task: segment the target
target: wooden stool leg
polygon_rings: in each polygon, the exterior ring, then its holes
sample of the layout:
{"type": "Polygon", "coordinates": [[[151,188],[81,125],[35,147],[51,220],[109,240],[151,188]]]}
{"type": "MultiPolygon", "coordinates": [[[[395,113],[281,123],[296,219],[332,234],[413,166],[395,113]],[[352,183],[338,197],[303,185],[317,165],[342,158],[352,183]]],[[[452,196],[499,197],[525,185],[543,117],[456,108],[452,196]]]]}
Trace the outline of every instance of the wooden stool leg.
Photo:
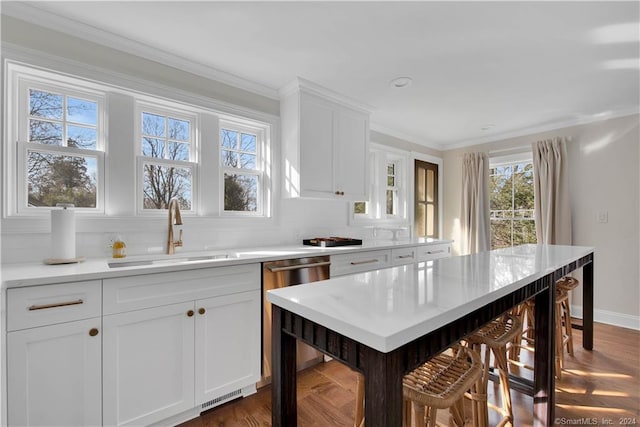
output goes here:
{"type": "Polygon", "coordinates": [[[574,355],[573,346],[572,326],[571,323],[570,300],[568,297],[567,300],[564,304],[563,302],[564,310],[564,319],[565,329],[567,337],[567,350],[568,354],[572,356],[574,355]]]}
{"type": "Polygon", "coordinates": [[[556,304],[555,309],[555,331],[554,335],[555,343],[555,374],[556,378],[561,379],[562,375],[563,361],[563,348],[564,344],[563,341],[562,318],[562,312],[560,304],[556,304]]]}
{"type": "Polygon", "coordinates": [[[503,416],[508,417],[508,423],[513,426],[513,416],[512,403],[510,393],[509,375],[506,348],[503,347],[498,349],[494,349],[494,356],[499,373],[500,381],[503,416]]]}
{"type": "MultiPolygon", "coordinates": [[[[425,425],[425,409],[424,405],[422,405],[416,402],[412,401],[411,404],[411,414],[410,427],[416,427],[420,426],[421,427],[425,425]]],[[[431,418],[435,418],[436,411],[432,408],[430,408],[429,413],[430,420],[429,424],[431,427],[431,418]]],[[[435,426],[435,423],[432,425],[435,426]]]]}
{"type": "Polygon", "coordinates": [[[364,400],[365,388],[364,379],[362,375],[358,373],[356,381],[356,405],[354,421],[354,427],[359,427],[364,426],[364,400]]]}

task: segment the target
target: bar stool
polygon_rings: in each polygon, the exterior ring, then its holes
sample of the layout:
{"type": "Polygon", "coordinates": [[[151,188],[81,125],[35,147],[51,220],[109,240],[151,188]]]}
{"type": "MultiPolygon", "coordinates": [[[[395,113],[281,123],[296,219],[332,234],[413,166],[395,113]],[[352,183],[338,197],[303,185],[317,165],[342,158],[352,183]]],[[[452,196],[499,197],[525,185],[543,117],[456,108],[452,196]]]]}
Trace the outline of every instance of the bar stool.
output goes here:
{"type": "Polygon", "coordinates": [[[564,311],[564,315],[563,319],[565,323],[565,330],[567,337],[566,343],[567,353],[572,356],[574,355],[573,346],[573,340],[571,320],[571,313],[570,308],[571,302],[569,296],[570,296],[570,292],[579,286],[579,281],[573,277],[565,276],[556,282],[556,288],[565,291],[568,296],[566,302],[564,302],[562,307],[564,311]]]}
{"type": "MultiPolygon", "coordinates": [[[[437,410],[449,408],[450,414],[450,423],[459,426],[464,426],[464,402],[465,393],[473,388],[482,377],[482,363],[479,355],[471,349],[458,345],[451,347],[451,354],[444,352],[437,355],[405,376],[403,380],[403,396],[405,400],[405,413],[403,417],[403,425],[436,427],[437,410]]],[[[364,427],[364,422],[363,404],[364,400],[364,381],[362,375],[358,373],[356,391],[356,413],[353,427],[364,427]]],[[[476,412],[475,406],[486,406],[486,397],[471,395],[472,404],[476,412]]],[[[477,427],[486,427],[485,424],[477,427]]]]}
{"type": "Polygon", "coordinates": [[[496,426],[513,425],[513,414],[510,391],[507,350],[515,338],[521,331],[521,323],[519,318],[512,314],[505,314],[488,323],[470,336],[467,340],[472,349],[481,352],[482,346],[485,348],[483,360],[483,374],[474,391],[478,395],[487,395],[490,366],[490,358],[492,353],[494,358],[494,367],[499,373],[501,396],[501,407],[488,402],[484,408],[479,405],[474,407],[474,425],[488,425],[488,407],[496,410],[503,417],[496,426]]]}
{"type": "MultiPolygon", "coordinates": [[[[410,406],[410,413],[405,418],[405,425],[416,426],[424,426],[427,420],[430,427],[436,426],[437,410],[449,408],[450,416],[450,424],[463,427],[465,422],[464,411],[464,398],[467,391],[473,389],[482,376],[482,364],[479,354],[471,349],[457,345],[452,348],[454,354],[441,353],[403,377],[403,396],[410,406]]],[[[486,395],[477,397],[473,392],[471,396],[472,400],[473,412],[477,411],[476,406],[486,406],[486,395]]]]}
{"type": "MultiPolygon", "coordinates": [[[[570,308],[570,302],[568,296],[568,291],[575,289],[579,284],[578,280],[568,276],[559,279],[556,283],[556,290],[554,311],[555,315],[554,335],[555,343],[555,354],[554,358],[555,368],[555,376],[560,380],[562,376],[562,371],[564,364],[564,347],[566,346],[568,354],[573,355],[573,341],[570,308]]],[[[520,319],[523,326],[521,332],[515,337],[509,352],[509,363],[529,369],[533,369],[533,367],[520,362],[520,349],[525,349],[532,352],[534,351],[534,317],[533,313],[534,307],[533,298],[517,306],[515,313],[520,319]]]]}

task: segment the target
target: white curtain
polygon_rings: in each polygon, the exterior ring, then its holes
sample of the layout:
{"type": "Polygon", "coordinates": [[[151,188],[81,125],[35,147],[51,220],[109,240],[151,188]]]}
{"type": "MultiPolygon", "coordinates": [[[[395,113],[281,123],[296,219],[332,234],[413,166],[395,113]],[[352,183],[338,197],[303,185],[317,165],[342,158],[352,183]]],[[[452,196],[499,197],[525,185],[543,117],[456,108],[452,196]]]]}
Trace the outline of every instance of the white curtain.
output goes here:
{"type": "Polygon", "coordinates": [[[565,138],[554,138],[533,143],[534,186],[536,235],[538,243],[572,245],[572,230],[568,183],[567,151],[565,138]]]}
{"type": "Polygon", "coordinates": [[[485,251],[490,249],[489,188],[488,184],[489,176],[489,159],[487,153],[465,153],[463,157],[463,166],[461,220],[461,251],[462,255],[485,251]]]}

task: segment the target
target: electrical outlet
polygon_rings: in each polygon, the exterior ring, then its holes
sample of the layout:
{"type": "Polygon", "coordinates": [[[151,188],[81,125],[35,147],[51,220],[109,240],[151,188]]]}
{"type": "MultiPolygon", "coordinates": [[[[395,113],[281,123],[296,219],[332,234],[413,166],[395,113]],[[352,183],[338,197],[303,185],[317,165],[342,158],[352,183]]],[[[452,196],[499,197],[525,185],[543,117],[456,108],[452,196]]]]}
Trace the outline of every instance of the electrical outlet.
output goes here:
{"type": "Polygon", "coordinates": [[[608,221],[608,212],[606,211],[599,211],[597,214],[597,222],[600,223],[607,223],[608,221]]]}

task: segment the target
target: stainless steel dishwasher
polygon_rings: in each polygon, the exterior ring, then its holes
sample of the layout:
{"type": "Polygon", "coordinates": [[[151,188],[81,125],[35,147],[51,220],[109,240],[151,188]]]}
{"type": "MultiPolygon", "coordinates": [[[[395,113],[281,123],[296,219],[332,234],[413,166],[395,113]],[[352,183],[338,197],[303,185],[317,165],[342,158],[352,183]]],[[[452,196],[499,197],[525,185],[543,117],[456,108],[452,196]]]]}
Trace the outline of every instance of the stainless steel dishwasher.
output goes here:
{"type": "MultiPolygon", "coordinates": [[[[266,298],[267,290],[308,283],[329,279],[330,256],[325,256],[281,260],[263,263],[262,279],[263,289],[263,366],[262,379],[258,385],[262,386],[271,382],[271,324],[272,314],[271,305],[266,298]]],[[[297,355],[298,371],[322,361],[323,354],[303,343],[297,342],[297,355]]]]}

